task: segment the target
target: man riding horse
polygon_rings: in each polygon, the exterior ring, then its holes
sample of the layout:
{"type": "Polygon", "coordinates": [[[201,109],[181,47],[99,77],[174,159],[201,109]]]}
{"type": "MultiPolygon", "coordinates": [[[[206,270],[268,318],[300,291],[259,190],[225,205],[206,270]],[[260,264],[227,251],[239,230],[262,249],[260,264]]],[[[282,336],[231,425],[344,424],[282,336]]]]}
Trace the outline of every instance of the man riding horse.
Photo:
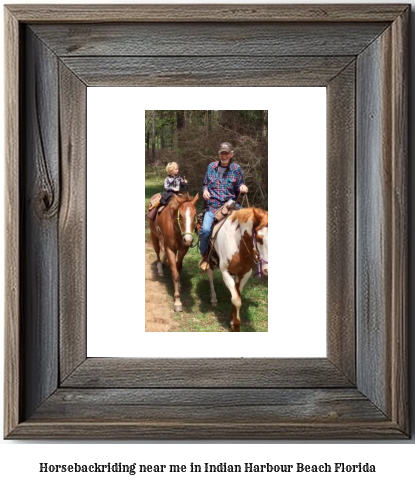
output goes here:
{"type": "Polygon", "coordinates": [[[248,193],[248,188],[244,183],[244,179],[241,167],[233,159],[234,152],[231,143],[225,142],[220,145],[219,152],[219,160],[209,164],[205,176],[203,184],[203,195],[206,211],[204,215],[203,224],[200,231],[200,252],[202,256],[200,267],[203,271],[209,270],[208,253],[208,244],[214,221],[214,212],[231,199],[236,200],[240,193],[248,193]]]}

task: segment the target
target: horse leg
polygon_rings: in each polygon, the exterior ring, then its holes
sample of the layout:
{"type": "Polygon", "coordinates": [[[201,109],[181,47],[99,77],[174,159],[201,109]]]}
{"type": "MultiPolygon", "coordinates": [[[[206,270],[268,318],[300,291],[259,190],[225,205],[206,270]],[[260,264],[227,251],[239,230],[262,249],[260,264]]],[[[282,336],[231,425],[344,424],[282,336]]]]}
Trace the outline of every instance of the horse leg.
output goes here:
{"type": "Polygon", "coordinates": [[[240,325],[239,312],[241,305],[241,298],[234,279],[231,275],[227,270],[222,270],[222,273],[225,284],[231,293],[231,301],[233,306],[231,311],[230,320],[231,330],[234,332],[240,332],[240,325]]]}
{"type": "Polygon", "coordinates": [[[188,248],[183,248],[185,249],[180,249],[177,254],[177,257],[176,264],[179,275],[179,290],[181,291],[180,272],[181,272],[183,260],[188,250],[188,248]]]}
{"type": "Polygon", "coordinates": [[[241,276],[235,276],[236,285],[236,289],[240,299],[240,307],[233,305],[231,313],[231,317],[233,317],[233,327],[234,331],[240,331],[240,326],[241,322],[240,315],[240,310],[242,303],[242,291],[244,287],[252,273],[252,270],[251,270],[241,276]]]}
{"type": "Polygon", "coordinates": [[[179,274],[182,268],[182,265],[184,257],[186,254],[188,250],[188,248],[183,248],[185,249],[179,249],[178,253],[177,254],[177,258],[176,263],[179,274]]]}
{"type": "Polygon", "coordinates": [[[232,309],[230,315],[230,320],[231,330],[234,332],[240,332],[240,319],[238,318],[239,312],[239,308],[238,308],[234,305],[232,305],[232,309]]]}
{"type": "Polygon", "coordinates": [[[157,268],[158,276],[164,276],[162,265],[162,263],[160,260],[160,243],[159,239],[155,234],[151,233],[152,244],[157,256],[157,268]]]}
{"type": "Polygon", "coordinates": [[[211,305],[213,306],[217,306],[218,303],[214,287],[213,276],[214,278],[214,273],[212,269],[210,267],[207,271],[211,294],[211,305]]]}
{"type": "Polygon", "coordinates": [[[168,261],[171,269],[173,282],[174,286],[174,312],[182,312],[182,304],[180,300],[180,293],[179,289],[180,283],[180,278],[179,273],[177,269],[176,258],[176,254],[170,249],[166,246],[165,253],[166,251],[168,261]]]}
{"type": "Polygon", "coordinates": [[[239,278],[239,285],[238,290],[239,288],[239,293],[241,294],[244,287],[250,277],[252,273],[252,269],[240,277],[239,278]]]}

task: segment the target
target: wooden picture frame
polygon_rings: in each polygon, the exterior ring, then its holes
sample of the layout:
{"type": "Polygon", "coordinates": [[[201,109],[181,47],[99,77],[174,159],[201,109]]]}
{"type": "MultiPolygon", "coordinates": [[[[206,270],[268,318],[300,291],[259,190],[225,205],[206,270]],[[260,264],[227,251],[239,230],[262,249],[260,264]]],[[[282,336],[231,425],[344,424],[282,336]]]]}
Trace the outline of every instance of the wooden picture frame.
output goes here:
{"type": "Polygon", "coordinates": [[[9,439],[55,438],[150,439],[403,439],[409,438],[407,327],[407,259],[408,37],[409,5],[374,5],[152,5],[11,5],[5,7],[6,37],[6,146],[6,228],[7,240],[6,300],[5,437],[9,439]],[[85,195],[86,137],[86,86],[137,86],[212,85],[212,77],[218,86],[326,86],[328,139],[327,213],[328,231],[327,358],[315,359],[126,359],[90,358],[86,357],[85,195]],[[232,59],[232,70],[222,74],[223,58],[232,59]]]}

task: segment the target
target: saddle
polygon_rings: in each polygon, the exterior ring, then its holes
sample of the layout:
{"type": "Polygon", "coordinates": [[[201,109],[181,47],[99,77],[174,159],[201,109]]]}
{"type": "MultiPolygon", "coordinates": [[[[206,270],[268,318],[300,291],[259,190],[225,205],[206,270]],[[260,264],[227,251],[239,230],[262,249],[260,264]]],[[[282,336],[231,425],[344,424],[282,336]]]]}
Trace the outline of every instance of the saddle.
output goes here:
{"type": "MultiPolygon", "coordinates": [[[[216,225],[227,217],[231,215],[235,210],[235,206],[236,202],[234,200],[230,200],[227,202],[215,211],[214,216],[215,217],[212,230],[215,229],[216,225]]],[[[202,226],[205,213],[205,210],[197,215],[197,232],[199,233],[202,226]]]]}
{"type": "Polygon", "coordinates": [[[219,222],[226,218],[227,217],[234,211],[236,203],[234,200],[231,199],[223,205],[218,209],[216,211],[214,214],[215,218],[215,223],[219,222]]]}
{"type": "Polygon", "coordinates": [[[166,207],[167,206],[160,206],[160,207],[149,209],[146,216],[151,220],[155,220],[157,215],[161,213],[166,207]]]}
{"type": "Polygon", "coordinates": [[[155,207],[158,207],[162,197],[161,193],[157,193],[151,197],[148,206],[148,210],[150,210],[155,207]]]}
{"type": "MultiPolygon", "coordinates": [[[[148,207],[147,212],[147,217],[153,221],[159,213],[160,214],[167,205],[172,195],[163,198],[163,193],[157,193],[151,197],[148,207]]],[[[180,197],[183,197],[182,193],[174,193],[180,197]]]]}
{"type": "Polygon", "coordinates": [[[147,212],[147,217],[151,220],[155,220],[156,216],[167,206],[163,205],[159,205],[162,197],[161,193],[159,193],[152,196],[149,202],[147,212]]]}
{"type": "MultiPolygon", "coordinates": [[[[230,200],[215,211],[214,215],[215,217],[210,238],[209,239],[207,252],[209,265],[212,269],[219,266],[219,258],[214,247],[214,243],[216,239],[218,233],[226,218],[230,216],[235,210],[235,200],[230,200]]],[[[197,217],[197,231],[200,235],[200,230],[203,224],[204,214],[206,212],[201,212],[197,217]]]]}

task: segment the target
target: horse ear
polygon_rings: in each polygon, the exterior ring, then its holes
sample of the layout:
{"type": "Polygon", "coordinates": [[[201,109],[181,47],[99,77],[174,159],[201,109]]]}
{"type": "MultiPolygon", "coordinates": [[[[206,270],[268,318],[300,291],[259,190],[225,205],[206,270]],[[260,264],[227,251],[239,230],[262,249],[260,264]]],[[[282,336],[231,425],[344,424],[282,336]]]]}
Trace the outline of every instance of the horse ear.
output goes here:
{"type": "Polygon", "coordinates": [[[257,224],[260,228],[264,227],[268,227],[268,212],[262,209],[258,208],[253,208],[254,219],[254,223],[257,224]]]}
{"type": "Polygon", "coordinates": [[[255,223],[261,223],[263,215],[263,211],[254,207],[253,209],[254,219],[255,223]]]}
{"type": "Polygon", "coordinates": [[[199,194],[197,193],[195,197],[193,198],[192,203],[193,205],[197,202],[199,198],[199,194]]]}

